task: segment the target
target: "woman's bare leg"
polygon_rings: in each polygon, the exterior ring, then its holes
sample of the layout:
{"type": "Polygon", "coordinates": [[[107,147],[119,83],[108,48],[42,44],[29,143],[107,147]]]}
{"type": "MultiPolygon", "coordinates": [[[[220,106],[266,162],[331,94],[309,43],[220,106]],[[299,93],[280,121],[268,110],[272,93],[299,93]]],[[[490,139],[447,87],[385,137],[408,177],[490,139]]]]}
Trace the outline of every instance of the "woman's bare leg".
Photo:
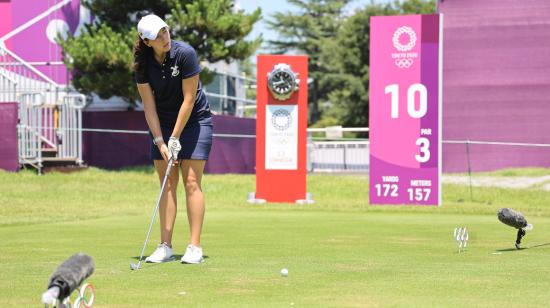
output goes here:
{"type": "Polygon", "coordinates": [[[187,214],[190,228],[190,243],[196,246],[200,247],[200,240],[205,210],[205,204],[204,197],[201,186],[201,182],[204,169],[206,162],[205,160],[183,160],[181,166],[186,195],[187,214]]]}

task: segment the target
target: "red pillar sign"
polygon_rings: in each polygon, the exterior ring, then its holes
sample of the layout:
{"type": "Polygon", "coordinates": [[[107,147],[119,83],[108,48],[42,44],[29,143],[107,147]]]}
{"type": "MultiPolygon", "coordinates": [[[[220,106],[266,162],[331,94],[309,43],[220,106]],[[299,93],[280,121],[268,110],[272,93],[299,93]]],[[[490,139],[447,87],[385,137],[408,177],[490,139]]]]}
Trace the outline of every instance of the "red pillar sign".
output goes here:
{"type": "Polygon", "coordinates": [[[256,191],[255,198],[264,200],[268,202],[282,202],[293,203],[299,200],[306,199],[306,156],[307,122],[307,99],[308,60],[307,56],[267,55],[259,55],[257,59],[257,113],[256,136],[256,191]]]}

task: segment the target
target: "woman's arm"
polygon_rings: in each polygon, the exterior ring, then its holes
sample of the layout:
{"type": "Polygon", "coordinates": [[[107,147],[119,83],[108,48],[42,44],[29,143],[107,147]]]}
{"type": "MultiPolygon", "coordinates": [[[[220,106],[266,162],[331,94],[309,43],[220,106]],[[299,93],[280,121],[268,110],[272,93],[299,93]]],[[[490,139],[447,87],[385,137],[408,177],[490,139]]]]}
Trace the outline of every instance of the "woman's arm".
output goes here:
{"type": "Polygon", "coordinates": [[[199,74],[182,80],[182,88],[184,99],[179,111],[176,123],[171,136],[179,139],[180,136],[189,118],[195,103],[195,101],[199,80],[199,74]]]}
{"type": "Polygon", "coordinates": [[[149,84],[145,83],[146,84],[137,84],[137,88],[141,98],[144,106],[144,110],[146,121],[151,132],[159,149],[165,160],[168,160],[168,149],[164,150],[162,146],[166,147],[162,138],[162,132],[160,127],[160,123],[156,109],[156,105],[152,90],[149,84]]]}

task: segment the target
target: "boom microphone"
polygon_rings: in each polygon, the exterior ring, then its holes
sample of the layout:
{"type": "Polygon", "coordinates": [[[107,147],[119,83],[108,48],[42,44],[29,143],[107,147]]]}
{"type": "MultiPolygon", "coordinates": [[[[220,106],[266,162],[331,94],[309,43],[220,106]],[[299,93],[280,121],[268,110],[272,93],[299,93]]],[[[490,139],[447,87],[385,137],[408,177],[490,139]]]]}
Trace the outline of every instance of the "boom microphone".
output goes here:
{"type": "Polygon", "coordinates": [[[521,240],[526,233],[526,230],[530,230],[534,227],[528,223],[524,216],[519,212],[513,210],[509,208],[503,208],[498,211],[498,219],[503,223],[514,228],[518,229],[515,245],[516,249],[520,249],[521,240]]]}
{"type": "Polygon", "coordinates": [[[521,213],[508,208],[503,208],[498,211],[498,219],[503,223],[517,229],[521,229],[527,227],[528,225],[527,221],[521,213]]]}
{"type": "Polygon", "coordinates": [[[62,263],[51,276],[48,285],[48,291],[43,294],[42,299],[43,303],[51,303],[51,301],[56,299],[61,300],[66,298],[87,278],[93,273],[95,266],[91,257],[82,253],[77,253],[62,263]]]}

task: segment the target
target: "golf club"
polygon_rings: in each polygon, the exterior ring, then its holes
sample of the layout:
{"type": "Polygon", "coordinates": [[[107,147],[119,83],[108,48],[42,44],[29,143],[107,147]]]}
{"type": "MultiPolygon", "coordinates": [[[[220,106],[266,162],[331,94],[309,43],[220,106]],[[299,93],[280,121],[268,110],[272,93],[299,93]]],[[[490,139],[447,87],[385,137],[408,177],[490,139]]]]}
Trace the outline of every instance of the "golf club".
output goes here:
{"type": "Polygon", "coordinates": [[[154,209],[152,217],[146,237],[139,259],[137,264],[133,263],[130,263],[131,270],[136,270],[140,269],[141,263],[143,257],[144,251],[146,247],[154,221],[159,208],[160,203],[166,182],[171,170],[173,160],[172,156],[168,162],[166,171],[163,179],[161,188],[160,192],[155,209],[154,209]]]}

